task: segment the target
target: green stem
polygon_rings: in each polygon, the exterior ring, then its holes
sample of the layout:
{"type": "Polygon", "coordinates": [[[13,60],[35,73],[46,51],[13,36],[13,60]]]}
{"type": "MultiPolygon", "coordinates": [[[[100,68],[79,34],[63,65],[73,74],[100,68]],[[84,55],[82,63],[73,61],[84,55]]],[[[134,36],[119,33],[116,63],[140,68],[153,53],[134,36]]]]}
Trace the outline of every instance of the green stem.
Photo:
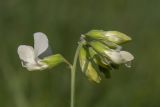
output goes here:
{"type": "Polygon", "coordinates": [[[82,45],[82,43],[79,43],[78,47],[77,47],[76,51],[73,62],[73,66],[71,68],[71,100],[70,107],[76,107],[74,106],[75,104],[75,86],[76,72],[76,66],[79,53],[79,51],[82,45]]]}
{"type": "Polygon", "coordinates": [[[70,69],[72,69],[72,65],[68,60],[63,57],[63,58],[65,62],[65,63],[69,65],[70,69]]]}

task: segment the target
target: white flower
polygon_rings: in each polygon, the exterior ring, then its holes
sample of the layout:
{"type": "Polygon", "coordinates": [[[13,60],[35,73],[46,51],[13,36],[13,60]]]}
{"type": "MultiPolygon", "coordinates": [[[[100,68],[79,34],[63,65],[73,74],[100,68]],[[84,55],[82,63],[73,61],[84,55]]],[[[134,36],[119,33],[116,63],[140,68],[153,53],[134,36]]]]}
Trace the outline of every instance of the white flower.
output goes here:
{"type": "Polygon", "coordinates": [[[48,40],[47,36],[43,33],[39,32],[35,33],[34,34],[34,48],[31,46],[25,45],[21,45],[19,46],[17,51],[18,51],[19,58],[21,59],[22,66],[26,68],[30,71],[37,70],[43,70],[49,67],[48,66],[46,63],[45,63],[41,61],[44,57],[51,55],[51,50],[49,50],[48,40]]]}
{"type": "Polygon", "coordinates": [[[134,58],[134,56],[130,53],[126,51],[118,51],[110,49],[112,50],[108,51],[105,51],[106,54],[113,63],[118,64],[124,64],[128,67],[131,67],[130,62],[131,64],[131,62],[134,58]]]}

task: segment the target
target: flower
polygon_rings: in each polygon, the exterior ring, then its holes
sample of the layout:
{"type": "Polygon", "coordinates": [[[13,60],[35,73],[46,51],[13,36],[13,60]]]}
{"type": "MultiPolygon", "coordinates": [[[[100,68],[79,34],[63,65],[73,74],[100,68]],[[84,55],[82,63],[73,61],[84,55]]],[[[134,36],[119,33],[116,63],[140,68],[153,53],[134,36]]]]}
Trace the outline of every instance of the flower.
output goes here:
{"type": "MultiPolygon", "coordinates": [[[[126,51],[121,51],[121,48],[120,50],[112,49],[111,49],[106,45],[98,41],[93,41],[89,43],[93,49],[103,57],[104,57],[103,62],[106,62],[108,64],[116,64],[118,65],[123,64],[127,65],[134,59],[134,56],[130,53],[126,51]]],[[[128,67],[130,66],[126,66],[128,67]]]]}
{"type": "Polygon", "coordinates": [[[110,70],[114,69],[118,69],[122,64],[126,65],[126,67],[131,67],[131,62],[134,58],[134,56],[129,52],[122,50],[122,48],[121,44],[123,44],[128,42],[132,39],[130,37],[123,33],[116,31],[110,31],[96,30],[92,30],[87,33],[81,36],[81,42],[83,45],[83,47],[81,48],[79,56],[80,64],[82,70],[88,78],[88,79],[93,81],[97,83],[100,83],[101,79],[101,74],[103,74],[106,78],[110,78],[110,70]]]}
{"type": "Polygon", "coordinates": [[[19,46],[17,51],[23,67],[27,68],[29,71],[42,70],[52,67],[56,66],[57,65],[62,62],[64,62],[64,57],[63,59],[62,55],[58,54],[52,55],[52,52],[50,48],[49,47],[48,40],[47,36],[44,33],[40,32],[36,32],[38,33],[34,33],[34,48],[31,46],[25,45],[21,45],[19,46]]]}
{"type": "MultiPolygon", "coordinates": [[[[106,54],[109,58],[114,64],[127,64],[127,63],[132,61],[134,58],[134,56],[130,53],[126,51],[119,51],[111,50],[109,51],[105,51],[106,54]]],[[[129,67],[128,65],[127,67],[129,67]]]]}

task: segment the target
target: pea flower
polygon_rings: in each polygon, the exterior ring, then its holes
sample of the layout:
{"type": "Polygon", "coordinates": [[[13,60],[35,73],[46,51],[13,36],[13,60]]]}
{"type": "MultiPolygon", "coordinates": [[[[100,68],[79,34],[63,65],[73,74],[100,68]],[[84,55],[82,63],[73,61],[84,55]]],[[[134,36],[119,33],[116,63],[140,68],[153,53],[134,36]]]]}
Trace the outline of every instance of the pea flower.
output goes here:
{"type": "Polygon", "coordinates": [[[23,67],[27,68],[29,71],[42,70],[53,67],[63,62],[65,62],[65,61],[62,55],[58,54],[52,55],[52,52],[49,46],[48,40],[47,36],[44,33],[40,32],[36,32],[38,33],[34,33],[34,48],[31,46],[25,45],[21,45],[19,46],[17,51],[23,67]]]}
{"type": "Polygon", "coordinates": [[[105,57],[107,58],[105,59],[107,59],[109,63],[118,64],[118,65],[120,64],[124,64],[128,67],[130,67],[130,65],[129,65],[134,58],[134,56],[130,53],[126,51],[117,50],[111,49],[109,47],[102,43],[96,41],[92,41],[91,43],[90,41],[90,44],[93,48],[94,49],[100,54],[105,57]]]}

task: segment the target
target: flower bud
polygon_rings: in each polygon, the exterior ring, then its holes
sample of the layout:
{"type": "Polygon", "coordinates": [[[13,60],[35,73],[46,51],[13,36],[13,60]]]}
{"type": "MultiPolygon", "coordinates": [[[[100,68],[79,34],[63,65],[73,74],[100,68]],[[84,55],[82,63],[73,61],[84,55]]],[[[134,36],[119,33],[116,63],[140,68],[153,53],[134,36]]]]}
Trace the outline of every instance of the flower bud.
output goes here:
{"type": "Polygon", "coordinates": [[[49,68],[55,67],[56,66],[63,62],[65,62],[65,61],[62,55],[60,54],[57,54],[53,55],[46,57],[42,60],[42,62],[47,64],[49,68]]]}
{"type": "Polygon", "coordinates": [[[106,58],[103,57],[102,59],[102,56],[98,54],[95,50],[92,50],[94,49],[90,47],[89,49],[89,53],[91,57],[97,65],[107,68],[109,67],[109,63],[106,58]]]}
{"type": "Polygon", "coordinates": [[[84,47],[81,47],[79,54],[79,57],[80,65],[83,73],[84,71],[85,75],[89,78],[88,79],[97,83],[100,83],[101,79],[98,73],[97,74],[96,64],[93,64],[95,63],[91,60],[89,55],[87,51],[84,47]]]}
{"type": "Polygon", "coordinates": [[[97,40],[104,39],[104,31],[102,30],[92,30],[85,34],[86,35],[86,37],[97,40]]]}
{"type": "Polygon", "coordinates": [[[86,68],[86,64],[90,61],[87,59],[87,53],[85,49],[83,48],[85,47],[81,47],[79,54],[79,57],[80,65],[83,73],[84,72],[86,68]]]}
{"type": "MultiPolygon", "coordinates": [[[[103,61],[105,62],[109,61],[108,63],[112,64],[117,66],[117,65],[125,63],[123,64],[126,64],[128,62],[133,60],[134,58],[134,56],[130,53],[126,51],[120,51],[114,50],[109,48],[105,45],[104,44],[97,41],[93,41],[89,43],[97,53],[99,53],[103,58],[104,56],[103,61]]],[[[114,69],[114,66],[113,67],[114,69]]]]}
{"type": "Polygon", "coordinates": [[[96,30],[92,30],[90,31],[87,33],[86,32],[86,37],[101,41],[105,41],[108,42],[109,41],[115,43],[119,45],[127,42],[131,40],[132,39],[125,34],[118,31],[110,31],[96,30]]]}
{"type": "MultiPolygon", "coordinates": [[[[102,60],[106,58],[103,58],[99,55],[98,56],[98,52],[97,54],[92,48],[89,48],[89,52],[91,57],[92,57],[94,61],[98,66],[99,71],[103,73],[104,74],[106,78],[110,78],[111,77],[110,74],[110,70],[112,69],[109,63],[105,61],[102,60]]],[[[108,59],[106,59],[106,60],[107,60],[108,59]]]]}
{"type": "Polygon", "coordinates": [[[87,69],[85,73],[89,80],[93,81],[97,83],[100,83],[101,79],[98,73],[97,74],[97,70],[95,68],[95,64],[94,66],[92,61],[92,63],[90,62],[89,61],[87,69]]]}
{"type": "Polygon", "coordinates": [[[98,41],[93,41],[89,42],[89,44],[97,53],[102,55],[105,54],[105,51],[110,51],[111,49],[109,47],[102,43],[98,41]]]}
{"type": "Polygon", "coordinates": [[[105,30],[104,35],[108,40],[113,42],[117,44],[122,44],[127,42],[131,40],[132,39],[125,34],[117,31],[106,31],[105,30]]]}
{"type": "Polygon", "coordinates": [[[121,50],[122,47],[119,45],[108,40],[100,40],[100,42],[101,42],[110,48],[113,49],[121,50]]]}

